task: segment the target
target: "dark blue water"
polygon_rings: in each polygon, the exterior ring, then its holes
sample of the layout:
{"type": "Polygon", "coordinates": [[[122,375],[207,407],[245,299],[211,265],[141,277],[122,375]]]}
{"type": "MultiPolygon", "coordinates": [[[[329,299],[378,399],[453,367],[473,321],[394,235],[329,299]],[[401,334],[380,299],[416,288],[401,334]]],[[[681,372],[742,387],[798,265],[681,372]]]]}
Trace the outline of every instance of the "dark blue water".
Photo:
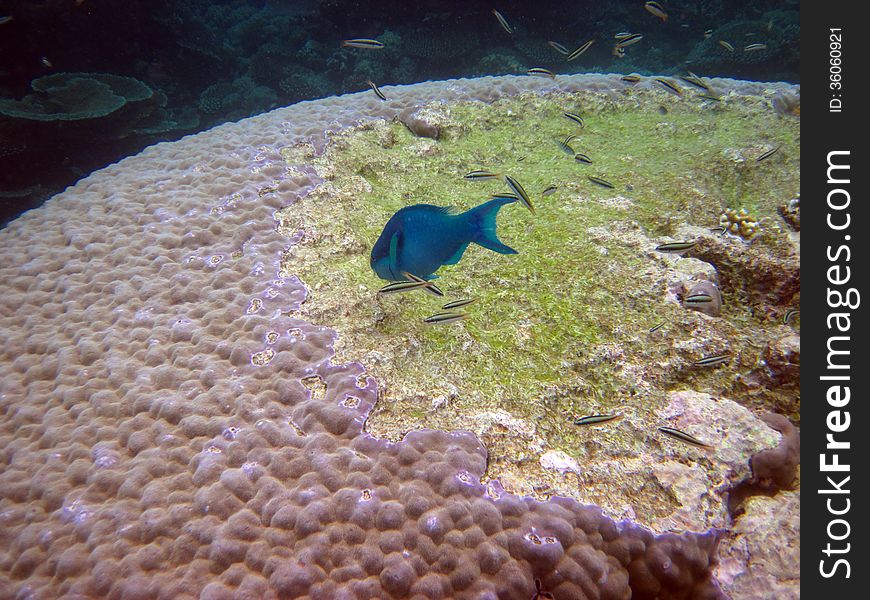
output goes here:
{"type": "Polygon", "coordinates": [[[703,76],[725,76],[745,79],[799,81],[799,34],[798,1],[687,0],[659,2],[667,17],[646,10],[644,1],[576,2],[449,2],[429,0],[338,1],[146,0],[9,0],[0,3],[0,120],[0,226],[89,173],[151,145],[299,101],[368,89],[368,80],[383,85],[459,77],[524,73],[530,67],[542,67],[557,73],[602,72],[681,74],[689,70],[703,76]],[[342,48],[344,38],[376,38],[386,45],[378,50],[342,48]],[[547,42],[554,41],[570,52],[592,39],[589,49],[570,62],[547,42]],[[614,35],[621,32],[642,34],[643,39],[618,51],[614,35]],[[504,17],[510,34],[491,11],[495,9],[504,17]]]}

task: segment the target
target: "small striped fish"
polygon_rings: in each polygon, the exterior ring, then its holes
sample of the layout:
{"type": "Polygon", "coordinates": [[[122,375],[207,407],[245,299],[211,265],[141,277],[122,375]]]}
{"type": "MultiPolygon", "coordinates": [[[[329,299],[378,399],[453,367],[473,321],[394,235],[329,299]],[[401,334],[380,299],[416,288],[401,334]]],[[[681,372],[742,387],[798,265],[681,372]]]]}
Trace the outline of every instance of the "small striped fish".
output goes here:
{"type": "Polygon", "coordinates": [[[768,158],[776,153],[780,148],[781,147],[777,146],[765,152],[756,158],[756,162],[760,162],[768,158]]]}
{"type": "Polygon", "coordinates": [[[625,75],[621,77],[621,80],[630,83],[634,84],[639,82],[642,78],[640,76],[633,74],[629,74],[631,75],[625,75]]]}
{"type": "Polygon", "coordinates": [[[442,309],[446,311],[451,311],[451,310],[469,305],[477,300],[474,298],[470,298],[468,299],[461,299],[449,302],[443,305],[442,309]]]}
{"type": "Polygon", "coordinates": [[[427,324],[447,324],[459,321],[470,316],[466,313],[446,312],[442,312],[423,319],[423,322],[427,324]]]}
{"type": "Polygon", "coordinates": [[[500,173],[491,172],[486,170],[474,170],[464,175],[464,178],[470,180],[478,180],[495,179],[501,177],[500,173]]]}
{"type": "Polygon", "coordinates": [[[527,74],[531,76],[539,76],[546,77],[554,79],[556,76],[553,72],[545,68],[535,67],[536,68],[531,68],[527,70],[527,74]]]}
{"type": "Polygon", "coordinates": [[[686,251],[696,246],[697,242],[691,241],[685,242],[673,242],[660,245],[655,248],[656,251],[668,253],[674,253],[686,251]]]}
{"type": "Polygon", "coordinates": [[[499,23],[502,27],[508,34],[512,34],[513,30],[503,15],[497,10],[493,9],[492,13],[497,19],[499,23]]]}
{"type": "Polygon", "coordinates": [[[370,80],[369,79],[368,84],[376,95],[383,101],[385,101],[388,99],[386,97],[375,83],[370,80]]]}
{"type": "Polygon", "coordinates": [[[673,93],[682,98],[683,92],[677,85],[671,81],[664,78],[656,78],[655,81],[673,93]]]}
{"type": "Polygon", "coordinates": [[[589,181],[603,187],[611,189],[615,187],[612,183],[602,178],[594,176],[588,176],[589,181]]]}
{"type": "Polygon", "coordinates": [[[795,309],[789,309],[785,314],[782,321],[786,326],[800,311],[795,309]]]}
{"type": "Polygon", "coordinates": [[[362,48],[369,49],[376,49],[383,48],[384,44],[378,40],[366,38],[355,38],[342,41],[342,47],[362,48]]]}
{"type": "Polygon", "coordinates": [[[525,207],[526,206],[535,215],[535,210],[527,193],[520,183],[515,179],[509,175],[505,175],[505,180],[507,184],[519,198],[525,207]]]}
{"type": "Polygon", "coordinates": [[[698,360],[693,363],[695,366],[702,367],[709,367],[718,366],[727,363],[730,359],[730,354],[726,353],[721,354],[708,356],[698,360]]]}
{"type": "Polygon", "coordinates": [[[623,415],[615,414],[596,414],[587,416],[576,419],[574,422],[575,425],[586,425],[601,424],[621,419],[623,415]]]}
{"type": "Polygon", "coordinates": [[[429,282],[405,281],[397,281],[389,284],[381,288],[377,293],[382,294],[399,293],[424,288],[429,282]]]}
{"type": "Polygon", "coordinates": [[[557,42],[552,41],[548,41],[548,44],[554,49],[561,54],[567,56],[570,52],[566,47],[561,44],[557,42]]]}
{"type": "Polygon", "coordinates": [[[671,427],[664,426],[657,429],[667,435],[688,444],[707,449],[713,449],[713,446],[707,444],[687,433],[671,427]]]}
{"type": "Polygon", "coordinates": [[[658,324],[652,327],[648,330],[648,333],[653,333],[658,330],[662,328],[665,324],[667,322],[663,321],[658,324]]]}
{"type": "Polygon", "coordinates": [[[550,185],[542,191],[542,196],[548,196],[556,192],[558,188],[554,185],[550,185]]]}
{"type": "Polygon", "coordinates": [[[421,278],[409,272],[402,272],[403,276],[410,281],[423,284],[423,289],[431,294],[442,298],[444,295],[443,291],[432,282],[421,278]]]}
{"type": "Polygon", "coordinates": [[[695,294],[685,298],[684,303],[688,305],[700,305],[707,304],[713,302],[713,297],[708,294],[695,294]]]}
{"type": "Polygon", "coordinates": [[[562,114],[567,118],[575,123],[580,127],[585,127],[585,122],[583,118],[579,115],[575,113],[570,112],[566,112],[562,114]]]}
{"type": "Polygon", "coordinates": [[[595,40],[589,40],[577,48],[566,56],[567,61],[572,61],[584,53],[593,44],[595,40]]]}
{"type": "Polygon", "coordinates": [[[588,155],[581,153],[576,153],[574,156],[576,162],[587,164],[593,164],[592,159],[588,155]]]}
{"type": "Polygon", "coordinates": [[[718,43],[729,52],[734,52],[735,50],[733,45],[728,42],[723,40],[719,40],[718,43]]]}

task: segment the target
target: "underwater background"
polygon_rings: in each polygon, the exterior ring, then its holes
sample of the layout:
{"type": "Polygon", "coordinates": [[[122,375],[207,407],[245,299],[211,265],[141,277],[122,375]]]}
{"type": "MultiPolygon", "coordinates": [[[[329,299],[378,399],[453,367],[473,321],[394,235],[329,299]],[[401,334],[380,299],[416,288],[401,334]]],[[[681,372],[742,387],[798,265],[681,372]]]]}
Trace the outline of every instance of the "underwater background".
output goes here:
{"type": "Polygon", "coordinates": [[[307,1],[180,0],[130,1],[120,5],[110,0],[3,0],[0,9],[0,113],[0,225],[89,173],[158,141],[165,141],[292,103],[367,89],[369,79],[380,86],[451,78],[525,73],[528,68],[543,67],[556,73],[603,72],[669,75],[692,71],[697,74],[764,81],[799,82],[799,34],[798,1],[674,0],[665,4],[667,22],[645,10],[643,2],[622,0],[590,2],[450,2],[441,0],[307,1]],[[341,39],[378,37],[387,46],[379,53],[340,47],[341,39]],[[616,58],[613,35],[618,32],[641,33],[644,38],[616,58]],[[553,41],[572,50],[589,39],[596,43],[571,63],[546,42],[553,41]],[[498,8],[514,32],[508,35],[491,12],[498,8]],[[71,88],[68,82],[74,72],[91,74],[71,88]],[[729,51],[716,42],[729,39],[737,50],[729,51]],[[742,48],[755,42],[765,47],[746,53],[742,48]]]}
{"type": "Polygon", "coordinates": [[[243,600],[247,599],[796,600],[800,595],[801,101],[797,2],[536,2],[128,2],[0,2],[0,570],[0,600],[71,598],[243,600]]]}

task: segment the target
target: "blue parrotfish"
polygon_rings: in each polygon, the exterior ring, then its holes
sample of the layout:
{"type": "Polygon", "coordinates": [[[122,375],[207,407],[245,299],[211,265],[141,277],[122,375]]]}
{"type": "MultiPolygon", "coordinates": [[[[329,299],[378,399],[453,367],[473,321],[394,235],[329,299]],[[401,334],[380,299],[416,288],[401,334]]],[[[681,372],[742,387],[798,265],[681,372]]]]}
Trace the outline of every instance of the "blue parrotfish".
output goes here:
{"type": "Polygon", "coordinates": [[[403,273],[410,273],[427,280],[436,277],[435,273],[442,265],[453,265],[460,261],[468,245],[472,242],[501,254],[516,254],[517,252],[499,240],[496,233],[496,217],[501,207],[517,200],[503,197],[493,199],[458,215],[452,207],[443,207],[427,204],[418,204],[402,208],[390,218],[372,250],[370,261],[371,267],[380,278],[389,281],[405,280],[403,273]]]}

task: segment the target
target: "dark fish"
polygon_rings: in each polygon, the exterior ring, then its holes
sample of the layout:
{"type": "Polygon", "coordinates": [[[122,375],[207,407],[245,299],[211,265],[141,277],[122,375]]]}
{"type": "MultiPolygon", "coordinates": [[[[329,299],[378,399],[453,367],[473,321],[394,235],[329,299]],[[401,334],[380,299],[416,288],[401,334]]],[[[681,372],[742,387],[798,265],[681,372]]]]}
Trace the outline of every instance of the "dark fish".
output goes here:
{"type": "Polygon", "coordinates": [[[585,127],[585,122],[583,118],[579,115],[575,113],[570,112],[566,112],[562,114],[567,118],[575,123],[580,127],[585,127]]]}
{"type": "Polygon", "coordinates": [[[382,101],[386,101],[387,99],[386,97],[375,83],[370,80],[369,79],[368,83],[371,88],[374,92],[382,101]]]}
{"type": "Polygon", "coordinates": [[[691,435],[675,428],[663,426],[658,428],[658,430],[665,434],[688,444],[707,449],[713,449],[713,446],[705,443],[691,435]]]}
{"type": "Polygon", "coordinates": [[[660,245],[655,248],[656,251],[668,253],[676,253],[688,250],[696,246],[697,242],[691,241],[685,242],[673,242],[660,245]]]}
{"type": "Polygon", "coordinates": [[[587,416],[576,419],[574,422],[575,425],[586,425],[601,424],[621,419],[623,415],[615,414],[596,414],[587,416]]]}
{"type": "Polygon", "coordinates": [[[668,16],[664,9],[658,2],[652,1],[647,1],[644,6],[646,10],[655,16],[659,18],[665,23],[668,21],[668,16]]]}
{"type": "Polygon", "coordinates": [[[508,192],[497,192],[492,194],[491,193],[491,198],[496,199],[507,199],[513,202],[521,200],[516,194],[508,192]]]}
{"type": "Polygon", "coordinates": [[[557,42],[552,41],[548,41],[549,45],[558,52],[563,55],[567,55],[571,52],[565,47],[557,42]]]}
{"type": "Polygon", "coordinates": [[[408,272],[402,272],[402,275],[408,280],[423,284],[424,290],[435,296],[440,297],[444,297],[444,292],[433,283],[408,272]]]}
{"type": "Polygon", "coordinates": [[[665,325],[666,321],[663,321],[658,324],[652,327],[648,330],[649,333],[653,333],[661,328],[665,325]]]}
{"type": "Polygon", "coordinates": [[[717,227],[710,228],[710,232],[713,233],[724,234],[726,230],[727,229],[723,226],[715,226],[717,227]]]}
{"type": "Polygon", "coordinates": [[[574,156],[576,162],[579,162],[585,164],[593,164],[592,159],[588,155],[581,153],[576,153],[574,156]]]}
{"type": "Polygon", "coordinates": [[[801,311],[794,309],[789,309],[785,314],[783,318],[782,323],[787,325],[793,317],[795,317],[801,311]]]}
{"type": "Polygon", "coordinates": [[[717,102],[721,102],[721,97],[718,96],[712,93],[702,93],[697,95],[701,98],[703,99],[717,102]]]}
{"type": "Polygon", "coordinates": [[[378,40],[366,38],[355,38],[342,41],[342,47],[362,48],[369,49],[376,49],[383,48],[384,44],[378,40]]]}
{"type": "Polygon", "coordinates": [[[493,9],[491,12],[497,19],[502,27],[507,33],[512,34],[513,30],[503,15],[497,10],[493,9]]]}
{"type": "Polygon", "coordinates": [[[589,40],[577,48],[566,56],[567,61],[571,61],[575,59],[581,55],[593,44],[595,40],[589,40]]]}
{"type": "Polygon", "coordinates": [[[621,77],[622,81],[623,81],[634,84],[639,82],[641,79],[641,77],[637,75],[632,74],[630,75],[625,75],[621,77]]]}
{"type": "Polygon", "coordinates": [[[389,219],[371,252],[370,265],[380,278],[390,281],[402,280],[402,272],[413,273],[426,280],[430,279],[441,266],[457,264],[468,246],[472,242],[501,254],[516,254],[515,250],[505,245],[498,239],[496,231],[496,217],[502,206],[516,201],[498,197],[460,214],[456,214],[452,208],[423,204],[418,204],[402,208],[389,219]]]}
{"type": "Polygon", "coordinates": [[[730,359],[730,353],[722,353],[724,354],[714,355],[708,356],[698,360],[693,363],[695,366],[702,367],[709,367],[721,365],[727,363],[730,359]]]}
{"type": "Polygon", "coordinates": [[[13,16],[9,15],[5,16],[0,17],[0,25],[2,25],[11,22],[14,18],[13,16]]]}
{"type": "Polygon", "coordinates": [[[547,69],[543,68],[536,67],[527,70],[527,74],[531,76],[541,76],[551,78],[555,78],[556,75],[551,71],[547,69]]]}
{"type": "Polygon", "coordinates": [[[463,178],[470,180],[478,180],[493,179],[500,178],[502,174],[483,170],[475,170],[466,174],[463,178]]]}
{"type": "Polygon", "coordinates": [[[443,305],[442,309],[447,311],[469,305],[476,301],[475,297],[468,299],[462,299],[449,302],[443,305]]]}
{"type": "Polygon", "coordinates": [[[673,93],[682,98],[683,94],[681,89],[673,82],[664,78],[656,78],[655,81],[673,93]]]}
{"type": "Polygon", "coordinates": [[[611,189],[615,187],[613,184],[602,178],[594,176],[588,176],[588,179],[592,182],[600,186],[611,189]]]}
{"type": "Polygon", "coordinates": [[[427,324],[446,324],[456,322],[470,316],[466,313],[443,312],[424,318],[423,322],[427,324]]]}
{"type": "Polygon", "coordinates": [[[542,191],[542,196],[548,196],[556,192],[558,188],[554,185],[551,185],[546,188],[542,191]]]}
{"type": "Polygon", "coordinates": [[[768,158],[776,153],[780,148],[781,147],[777,146],[765,152],[756,158],[756,162],[760,162],[768,158]]]}
{"type": "Polygon", "coordinates": [[[520,199],[520,200],[534,215],[535,210],[528,195],[520,183],[515,179],[509,175],[505,175],[505,180],[507,184],[520,199]]]}

